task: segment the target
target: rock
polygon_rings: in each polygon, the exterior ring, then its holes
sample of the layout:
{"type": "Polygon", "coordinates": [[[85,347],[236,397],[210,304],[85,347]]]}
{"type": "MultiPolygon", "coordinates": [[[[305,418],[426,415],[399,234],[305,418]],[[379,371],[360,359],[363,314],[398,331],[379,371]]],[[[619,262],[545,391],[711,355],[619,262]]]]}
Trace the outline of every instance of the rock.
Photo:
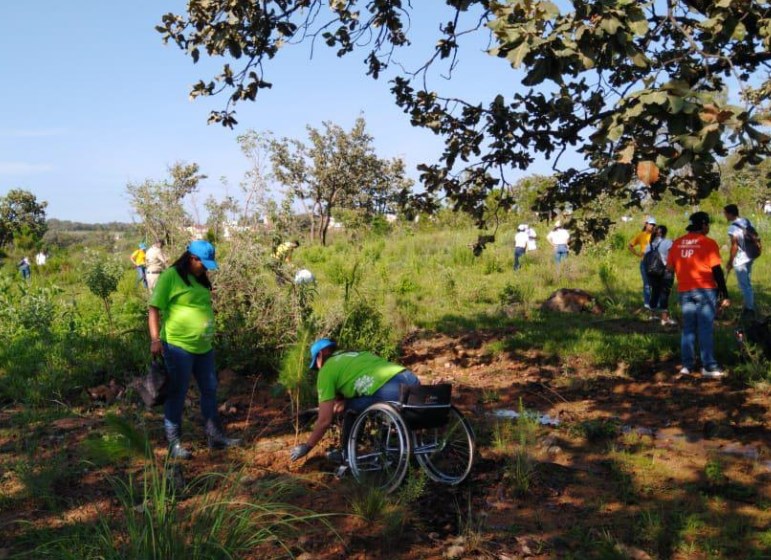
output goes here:
{"type": "Polygon", "coordinates": [[[587,312],[598,315],[604,312],[603,307],[599,304],[594,296],[587,292],[582,290],[569,288],[562,288],[552,293],[548,299],[542,304],[541,309],[547,311],[566,313],[574,313],[587,312]]]}
{"type": "Polygon", "coordinates": [[[551,445],[547,450],[548,455],[552,456],[553,457],[558,455],[562,453],[562,448],[556,445],[551,445]]]}

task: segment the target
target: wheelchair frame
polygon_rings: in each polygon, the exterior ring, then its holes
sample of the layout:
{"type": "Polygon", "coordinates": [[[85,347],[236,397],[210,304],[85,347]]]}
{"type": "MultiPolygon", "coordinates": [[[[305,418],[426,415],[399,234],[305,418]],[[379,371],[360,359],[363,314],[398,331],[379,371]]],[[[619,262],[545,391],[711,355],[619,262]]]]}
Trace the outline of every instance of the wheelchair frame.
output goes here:
{"type": "Polygon", "coordinates": [[[362,483],[369,483],[389,493],[399,487],[408,472],[410,461],[413,457],[431,480],[448,485],[459,485],[469,476],[475,458],[476,450],[474,433],[469,423],[460,411],[449,403],[443,404],[417,405],[389,401],[374,403],[356,416],[346,443],[348,464],[355,479],[362,483]],[[405,414],[410,414],[411,421],[405,420],[405,414]]]}

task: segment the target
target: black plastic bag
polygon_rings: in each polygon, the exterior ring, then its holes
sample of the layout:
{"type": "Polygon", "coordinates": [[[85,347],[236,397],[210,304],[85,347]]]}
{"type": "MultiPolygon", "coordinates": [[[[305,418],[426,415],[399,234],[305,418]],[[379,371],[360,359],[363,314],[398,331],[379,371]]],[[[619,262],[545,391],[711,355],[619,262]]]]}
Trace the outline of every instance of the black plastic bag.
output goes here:
{"type": "Polygon", "coordinates": [[[149,408],[163,404],[167,398],[169,381],[169,376],[164,363],[162,359],[154,357],[145,375],[137,384],[137,391],[145,404],[149,408]]]}

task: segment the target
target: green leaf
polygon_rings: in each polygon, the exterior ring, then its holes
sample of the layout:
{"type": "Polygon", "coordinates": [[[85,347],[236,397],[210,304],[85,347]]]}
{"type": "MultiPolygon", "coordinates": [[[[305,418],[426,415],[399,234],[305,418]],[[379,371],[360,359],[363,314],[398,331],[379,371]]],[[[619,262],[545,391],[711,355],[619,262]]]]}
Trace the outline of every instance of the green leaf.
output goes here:
{"type": "Polygon", "coordinates": [[[512,67],[517,68],[521,66],[523,61],[526,56],[530,51],[530,47],[527,42],[523,42],[522,44],[508,53],[506,58],[510,61],[512,67]]]}
{"type": "Polygon", "coordinates": [[[736,26],[731,37],[733,40],[740,41],[744,40],[747,34],[747,29],[743,23],[739,22],[736,26]]]}
{"type": "Polygon", "coordinates": [[[681,112],[685,104],[685,100],[681,97],[676,95],[668,95],[669,108],[671,113],[677,113],[681,112]]]}
{"type": "Polygon", "coordinates": [[[617,19],[613,17],[606,17],[601,21],[600,26],[602,30],[611,35],[615,35],[622,23],[617,19]]]}
{"type": "Polygon", "coordinates": [[[649,30],[648,21],[643,17],[639,19],[630,19],[629,26],[632,31],[636,36],[641,37],[645,36],[649,30]]]}

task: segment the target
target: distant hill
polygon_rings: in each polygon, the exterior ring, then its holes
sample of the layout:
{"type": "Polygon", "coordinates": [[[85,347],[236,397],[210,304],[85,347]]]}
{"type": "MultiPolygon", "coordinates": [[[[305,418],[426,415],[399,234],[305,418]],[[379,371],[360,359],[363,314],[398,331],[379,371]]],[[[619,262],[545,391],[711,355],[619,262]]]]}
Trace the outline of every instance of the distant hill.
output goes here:
{"type": "Polygon", "coordinates": [[[47,219],[48,231],[99,231],[122,232],[132,230],[136,228],[136,224],[119,222],[97,223],[85,223],[66,220],[53,219],[47,219]]]}

